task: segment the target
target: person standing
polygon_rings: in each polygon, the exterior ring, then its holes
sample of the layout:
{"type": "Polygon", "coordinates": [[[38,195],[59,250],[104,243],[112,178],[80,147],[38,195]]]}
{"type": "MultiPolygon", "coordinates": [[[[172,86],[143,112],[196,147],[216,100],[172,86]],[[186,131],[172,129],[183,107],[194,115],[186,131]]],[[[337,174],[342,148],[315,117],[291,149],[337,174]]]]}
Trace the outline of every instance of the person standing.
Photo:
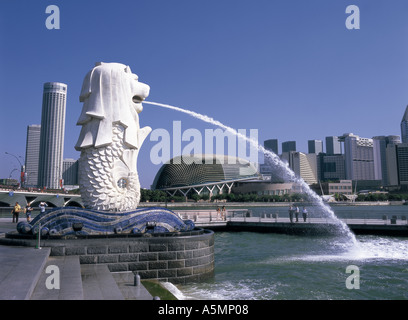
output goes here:
{"type": "Polygon", "coordinates": [[[13,216],[13,221],[12,219],[13,224],[14,222],[18,223],[19,216],[20,210],[21,212],[21,207],[18,202],[16,202],[12,212],[13,216]]]}
{"type": "Polygon", "coordinates": [[[295,208],[295,212],[296,222],[298,222],[299,212],[299,208],[297,205],[295,208]]]}
{"type": "Polygon", "coordinates": [[[39,206],[40,210],[40,213],[44,213],[45,211],[45,207],[49,205],[46,204],[46,202],[41,202],[39,206]]]}
{"type": "Polygon", "coordinates": [[[289,209],[289,214],[290,222],[293,223],[293,210],[294,212],[293,206],[290,206],[289,209]]]}
{"type": "Polygon", "coordinates": [[[31,213],[33,210],[33,208],[29,205],[31,204],[27,204],[26,208],[25,209],[26,216],[27,222],[30,222],[31,218],[31,213]]]}
{"type": "Polygon", "coordinates": [[[306,222],[308,212],[307,211],[306,207],[303,207],[303,209],[302,213],[304,222],[306,222]]]}
{"type": "Polygon", "coordinates": [[[222,208],[221,214],[222,220],[224,220],[225,222],[226,218],[226,209],[224,205],[222,208]]]}

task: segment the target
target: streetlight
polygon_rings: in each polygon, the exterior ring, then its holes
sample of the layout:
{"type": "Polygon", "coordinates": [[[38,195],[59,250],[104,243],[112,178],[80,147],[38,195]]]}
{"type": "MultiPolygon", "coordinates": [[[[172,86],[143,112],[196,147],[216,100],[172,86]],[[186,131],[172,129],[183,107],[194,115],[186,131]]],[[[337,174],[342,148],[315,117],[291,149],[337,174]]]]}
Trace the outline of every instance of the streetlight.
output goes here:
{"type": "Polygon", "coordinates": [[[25,174],[25,167],[21,162],[19,158],[20,157],[21,159],[21,156],[17,157],[16,155],[6,152],[5,153],[5,154],[13,156],[15,158],[16,158],[20,165],[21,170],[20,177],[20,183],[22,188],[23,186],[25,174]]]}
{"type": "Polygon", "coordinates": [[[19,170],[17,168],[13,168],[10,172],[9,177],[9,179],[11,179],[12,173],[17,170],[19,170]]]}
{"type": "Polygon", "coordinates": [[[12,175],[14,171],[18,170],[19,169],[16,168],[12,169],[7,180],[7,185],[9,185],[11,180],[12,175]]]}

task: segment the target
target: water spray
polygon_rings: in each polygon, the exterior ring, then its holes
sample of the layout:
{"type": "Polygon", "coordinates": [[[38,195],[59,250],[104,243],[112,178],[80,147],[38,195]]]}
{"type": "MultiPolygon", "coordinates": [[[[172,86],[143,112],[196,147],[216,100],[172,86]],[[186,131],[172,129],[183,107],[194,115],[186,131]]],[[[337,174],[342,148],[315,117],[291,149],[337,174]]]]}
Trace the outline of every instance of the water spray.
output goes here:
{"type": "Polygon", "coordinates": [[[240,133],[236,130],[230,127],[225,125],[219,121],[205,115],[178,107],[160,103],[147,101],[142,102],[145,103],[181,112],[208,123],[219,127],[233,134],[254,146],[261,152],[269,157],[273,164],[275,166],[282,169],[288,177],[288,179],[300,185],[314,203],[324,210],[326,216],[341,227],[342,231],[346,233],[348,237],[352,239],[353,243],[357,243],[355,236],[344,222],[337,218],[333,211],[323,201],[321,197],[316,194],[302,178],[296,176],[294,172],[289,168],[288,164],[284,162],[274,153],[266,149],[256,141],[240,133]]]}

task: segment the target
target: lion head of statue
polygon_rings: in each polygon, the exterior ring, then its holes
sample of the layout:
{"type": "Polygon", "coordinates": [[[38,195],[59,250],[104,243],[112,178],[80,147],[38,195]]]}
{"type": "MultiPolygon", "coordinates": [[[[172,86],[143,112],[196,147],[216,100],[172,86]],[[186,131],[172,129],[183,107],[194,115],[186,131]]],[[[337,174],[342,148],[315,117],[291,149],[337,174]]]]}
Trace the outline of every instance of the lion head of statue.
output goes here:
{"type": "Polygon", "coordinates": [[[84,79],[80,96],[80,102],[83,102],[83,108],[76,125],[82,126],[81,132],[77,143],[75,149],[79,151],[91,147],[98,148],[106,146],[112,143],[112,125],[116,123],[120,124],[125,128],[124,143],[130,148],[139,149],[145,137],[140,137],[139,114],[143,109],[142,103],[149,93],[150,87],[147,85],[138,81],[138,76],[132,72],[129,66],[118,63],[108,63],[98,62],[93,69],[88,72],[84,79]]]}

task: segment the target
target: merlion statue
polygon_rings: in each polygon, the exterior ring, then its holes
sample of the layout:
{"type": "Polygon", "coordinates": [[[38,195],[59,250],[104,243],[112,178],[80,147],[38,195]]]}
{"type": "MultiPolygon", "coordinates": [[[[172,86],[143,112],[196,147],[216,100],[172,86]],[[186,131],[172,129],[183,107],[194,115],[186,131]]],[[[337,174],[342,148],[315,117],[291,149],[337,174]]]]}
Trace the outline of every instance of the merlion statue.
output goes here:
{"type": "Polygon", "coordinates": [[[142,144],[147,136],[151,131],[150,127],[139,128],[139,113],[143,110],[142,102],[149,94],[149,86],[138,81],[138,76],[132,73],[129,66],[118,63],[95,63],[95,66],[85,77],[80,95],[80,102],[83,102],[83,109],[77,122],[82,128],[75,149],[81,152],[79,163],[79,183],[82,199],[86,208],[108,211],[126,211],[136,209],[140,199],[140,185],[137,170],[137,157],[142,144]]]}
{"type": "Polygon", "coordinates": [[[137,236],[144,234],[193,231],[196,227],[192,220],[182,220],[180,216],[168,209],[159,207],[137,208],[140,200],[140,185],[137,170],[137,158],[142,144],[151,131],[150,127],[139,127],[139,113],[143,110],[142,103],[149,93],[149,86],[139,82],[137,75],[133,74],[128,66],[117,63],[96,63],[95,67],[85,76],[80,96],[83,107],[77,125],[82,126],[79,138],[75,148],[81,152],[78,175],[81,195],[85,208],[71,207],[56,207],[39,214],[30,222],[20,222],[16,229],[19,233],[36,237],[37,234],[70,238],[83,235],[137,234],[137,236]]]}

